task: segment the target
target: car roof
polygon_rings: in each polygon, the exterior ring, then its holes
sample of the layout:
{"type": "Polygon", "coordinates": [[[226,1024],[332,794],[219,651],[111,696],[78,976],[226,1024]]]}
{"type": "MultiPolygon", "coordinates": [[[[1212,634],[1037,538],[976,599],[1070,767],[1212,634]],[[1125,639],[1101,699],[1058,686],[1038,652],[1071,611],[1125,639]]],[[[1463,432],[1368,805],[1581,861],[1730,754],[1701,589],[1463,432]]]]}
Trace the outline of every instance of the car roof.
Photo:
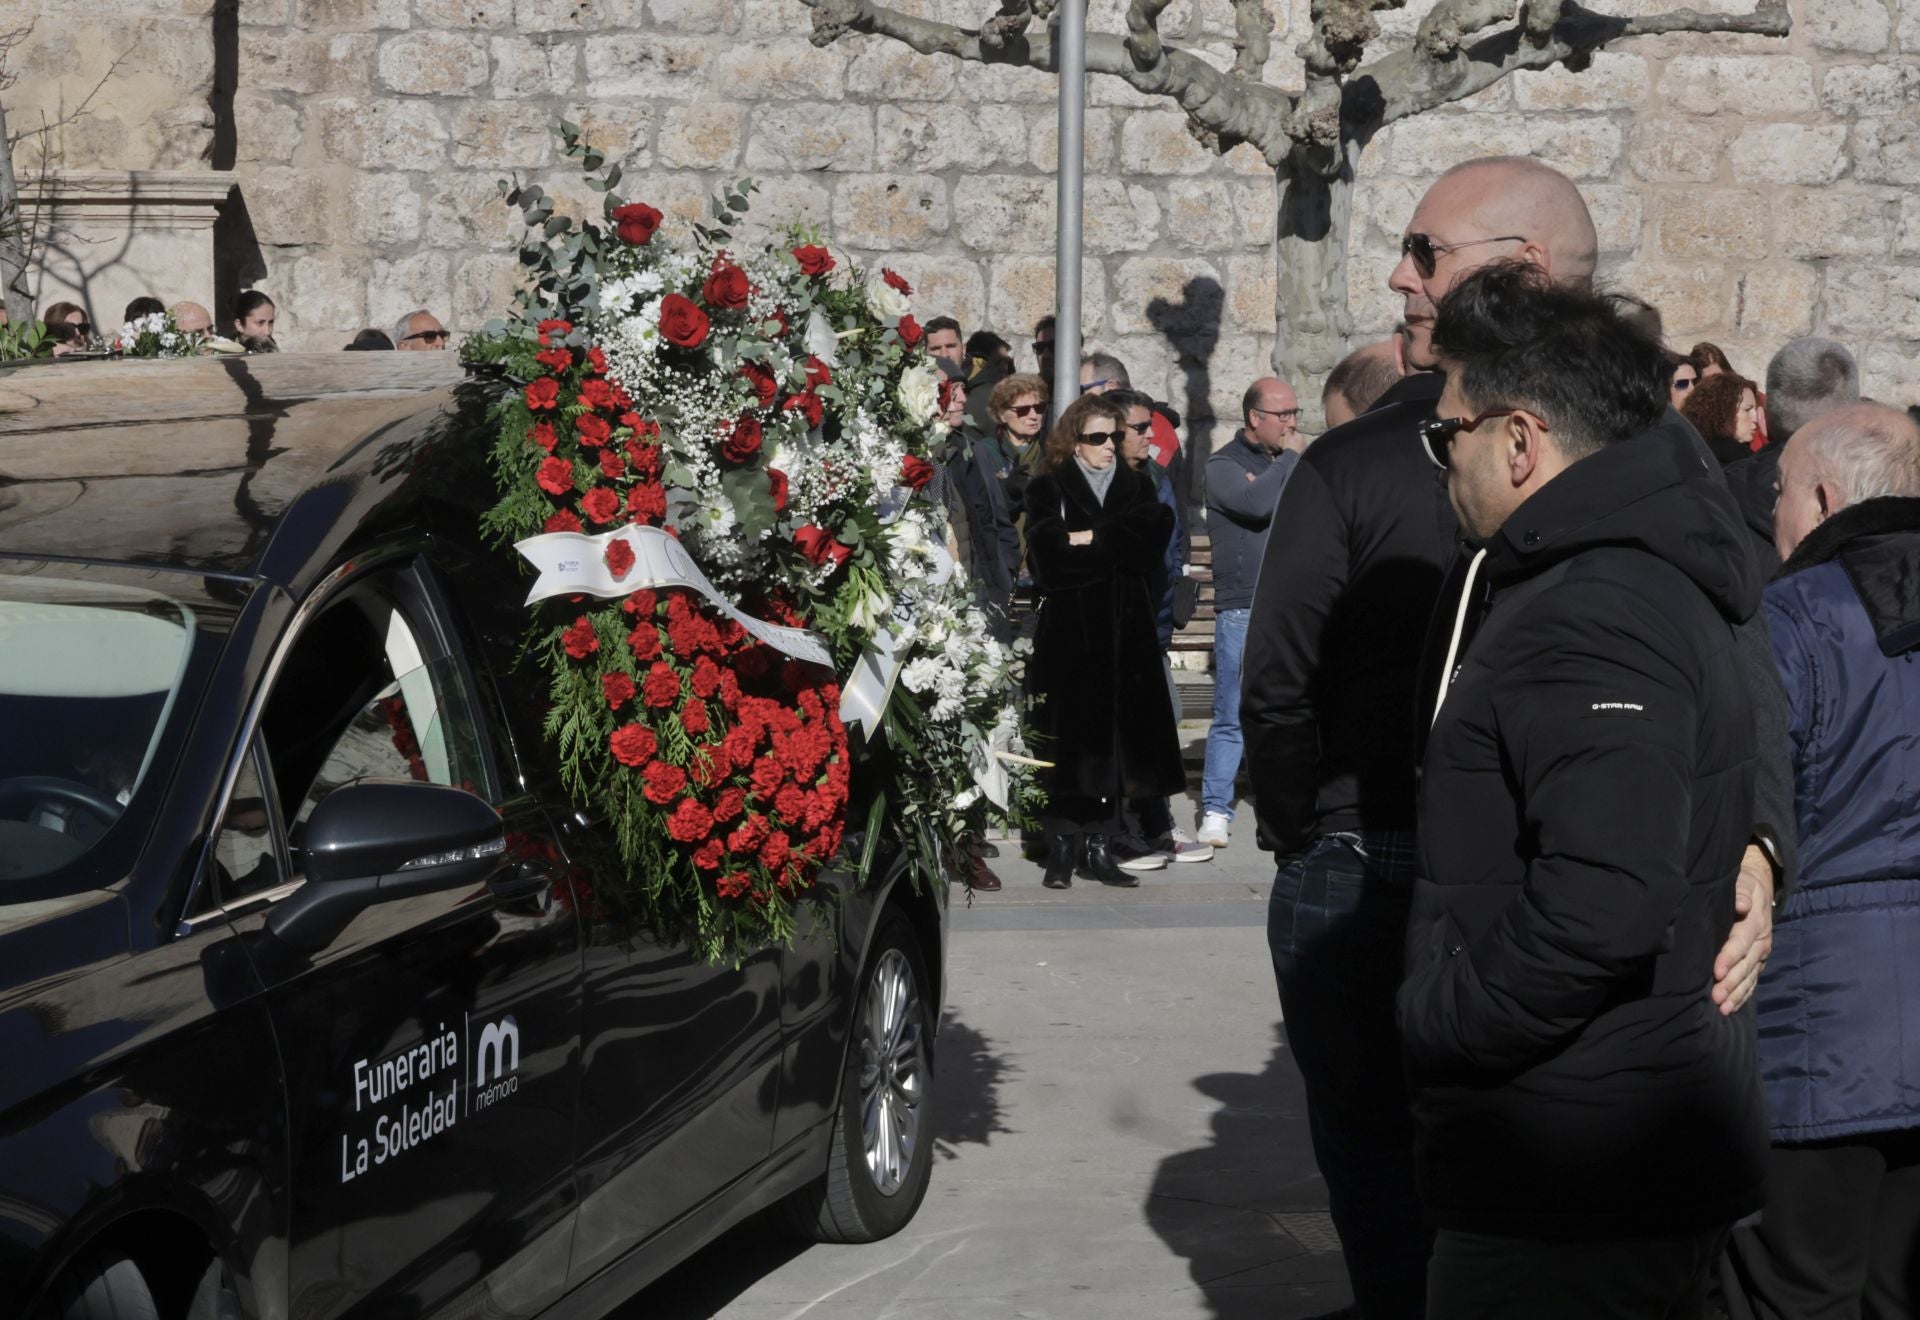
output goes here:
{"type": "Polygon", "coordinates": [[[348,468],[368,444],[446,413],[462,371],[454,353],[288,353],[242,357],[38,364],[0,371],[0,555],[100,560],[239,576],[256,575],[262,554],[290,511],[348,468]]]}

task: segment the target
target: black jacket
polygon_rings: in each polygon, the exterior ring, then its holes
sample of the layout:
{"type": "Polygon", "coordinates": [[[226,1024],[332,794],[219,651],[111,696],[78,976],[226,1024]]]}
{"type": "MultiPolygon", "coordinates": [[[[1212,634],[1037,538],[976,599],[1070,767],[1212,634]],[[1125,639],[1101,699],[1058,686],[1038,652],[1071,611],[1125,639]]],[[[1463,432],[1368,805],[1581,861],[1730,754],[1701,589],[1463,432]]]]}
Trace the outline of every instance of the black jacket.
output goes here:
{"type": "Polygon", "coordinates": [[[961,548],[977,602],[986,613],[991,632],[1003,641],[1008,639],[1010,603],[1020,560],[1020,543],[1000,473],[1002,454],[995,440],[966,426],[955,436],[952,455],[945,467],[966,526],[966,544],[961,548]]]}
{"type": "Polygon", "coordinates": [[[1738,508],[1690,429],[1671,413],[1656,430],[1577,462],[1521,506],[1487,545],[1460,612],[1450,600],[1441,611],[1449,639],[1461,638],[1425,751],[1419,818],[1419,863],[1398,1014],[1415,1098],[1417,1170],[1422,1201],[1442,1228],[1526,1237],[1619,1237],[1726,1225],[1760,1205],[1766,1130],[1750,1011],[1724,1018],[1710,999],[1714,958],[1733,921],[1734,874],[1751,828],[1756,741],[1734,630],[1756,610],[1761,579],[1738,508]]]}
{"type": "Polygon", "coordinates": [[[1047,791],[1056,798],[1132,798],[1164,796],[1184,789],[1185,778],[1155,624],[1159,604],[1148,583],[1160,567],[1176,521],[1172,507],[1160,501],[1152,477],[1119,464],[1103,502],[1097,500],[1076,464],[1070,459],[1059,472],[1035,474],[1026,491],[1028,557],[1041,600],[1028,683],[1040,700],[1032,715],[1040,756],[1056,764],[1046,775],[1047,791]],[[1084,529],[1094,533],[1089,545],[1069,546],[1069,534],[1084,529]]]}
{"type": "Polygon", "coordinates": [[[1425,454],[1414,428],[1432,415],[1444,381],[1435,373],[1402,379],[1370,412],[1316,439],[1287,480],[1267,541],[1251,613],[1245,654],[1241,718],[1261,844],[1283,855],[1299,852],[1318,834],[1359,828],[1408,829],[1414,825],[1416,760],[1413,712],[1423,638],[1457,541],[1456,522],[1440,475],[1425,454]]]}

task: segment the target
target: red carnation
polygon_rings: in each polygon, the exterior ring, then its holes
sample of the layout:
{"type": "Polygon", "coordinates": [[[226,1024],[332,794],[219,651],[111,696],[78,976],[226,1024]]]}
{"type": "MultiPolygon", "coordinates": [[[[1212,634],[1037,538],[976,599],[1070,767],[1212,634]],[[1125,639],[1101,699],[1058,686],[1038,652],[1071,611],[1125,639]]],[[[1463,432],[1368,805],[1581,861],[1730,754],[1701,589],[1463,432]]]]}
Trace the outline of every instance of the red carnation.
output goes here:
{"type": "Polygon", "coordinates": [[[663,218],[662,213],[656,209],[643,203],[631,203],[614,209],[612,215],[620,241],[632,245],[644,245],[650,241],[663,218]]]}
{"type": "Polygon", "coordinates": [[[668,342],[682,348],[696,348],[706,340],[710,326],[709,317],[696,304],[682,295],[675,293],[666,295],[661,304],[660,332],[668,342]]]}
{"type": "Polygon", "coordinates": [[[603,351],[599,346],[596,345],[588,349],[587,358],[591,370],[597,374],[604,374],[608,369],[609,365],[603,351]]]}
{"type": "Polygon", "coordinates": [[[811,277],[821,277],[831,272],[835,266],[834,259],[826,248],[818,245],[803,245],[791,249],[803,273],[811,277]]]}
{"type": "Polygon", "coordinates": [[[613,520],[621,510],[621,501],[616,491],[601,485],[588,492],[581,502],[582,511],[595,523],[605,524],[613,520]]]}
{"type": "Polygon", "coordinates": [[[642,695],[647,705],[657,708],[669,707],[680,699],[680,679],[678,673],[668,664],[663,661],[655,661],[651,666],[642,686],[642,695]]]}
{"type": "Polygon", "coordinates": [[[817,565],[823,565],[831,561],[835,568],[845,563],[851,554],[851,548],[843,544],[833,537],[832,533],[815,525],[809,524],[796,530],[794,534],[795,543],[805,558],[817,565]]]}
{"type": "Polygon", "coordinates": [[[702,296],[709,305],[723,310],[740,310],[746,308],[749,292],[748,280],[743,269],[716,254],[711,271],[702,288],[702,296]]]}
{"type": "Polygon", "coordinates": [[[571,351],[564,347],[556,346],[551,348],[547,348],[536,354],[536,361],[553,372],[564,372],[572,366],[573,360],[571,351]]]}
{"type": "Polygon", "coordinates": [[[729,833],[726,842],[729,849],[739,853],[755,853],[765,841],[769,833],[769,823],[764,816],[756,813],[747,817],[741,825],[729,833]]]}
{"type": "Polygon", "coordinates": [[[773,796],[785,779],[785,771],[778,761],[770,757],[760,757],[753,765],[750,777],[750,784],[755,795],[763,800],[773,796]]]}
{"type": "Polygon", "coordinates": [[[721,672],[718,666],[710,657],[702,655],[695,662],[690,679],[690,686],[693,693],[697,698],[706,699],[712,697],[718,690],[721,672]]]}
{"type": "Polygon", "coordinates": [[[896,272],[888,268],[883,268],[882,272],[885,283],[905,296],[911,296],[913,291],[911,285],[901,276],[896,272]]]}
{"type": "Polygon", "coordinates": [[[786,510],[789,498],[789,480],[785,473],[777,469],[768,469],[770,493],[776,513],[786,510]]]}
{"type": "Polygon", "coordinates": [[[623,448],[625,457],[634,476],[650,481],[659,478],[662,470],[661,446],[630,441],[623,448]]]}
{"type": "Polygon", "coordinates": [[[730,766],[718,748],[708,746],[697,749],[695,753],[693,779],[698,787],[709,790],[717,786],[727,778],[730,772],[730,766]]]}
{"type": "Polygon", "coordinates": [[[656,760],[650,762],[642,773],[645,786],[644,793],[647,799],[657,805],[664,805],[680,795],[686,786],[687,776],[681,768],[656,760]]]}
{"type": "Polygon", "coordinates": [[[784,411],[799,411],[805,416],[810,427],[817,427],[821,425],[824,415],[822,400],[810,391],[789,397],[782,405],[784,411]]]}
{"type": "Polygon", "coordinates": [[[666,510],[666,495],[664,487],[654,483],[644,483],[633,487],[628,496],[627,509],[635,521],[652,524],[663,518],[666,510]]]}
{"type": "Polygon", "coordinates": [[[754,392],[759,407],[763,409],[771,409],[776,401],[779,385],[770,370],[756,363],[749,363],[742,366],[741,373],[754,392]]]}
{"type": "Polygon", "coordinates": [[[780,788],[775,796],[774,805],[780,815],[790,821],[799,821],[804,818],[807,800],[801,789],[796,784],[788,783],[780,788]]]}
{"type": "Polygon", "coordinates": [[[717,870],[725,854],[724,844],[718,838],[710,838],[692,854],[692,859],[697,868],[708,871],[717,870]]]}
{"type": "Polygon", "coordinates": [[[657,605],[657,595],[652,589],[640,589],[629,594],[622,602],[622,611],[637,617],[650,618],[654,615],[657,605]]]}
{"type": "Polygon", "coordinates": [[[565,630],[562,637],[564,649],[570,657],[579,661],[598,649],[599,643],[591,621],[586,616],[581,616],[565,630]]]}
{"type": "Polygon", "coordinates": [[[634,696],[636,689],[633,681],[627,674],[615,672],[603,675],[601,680],[604,698],[609,708],[616,711],[634,696]]]}
{"type": "Polygon", "coordinates": [[[550,377],[541,377],[528,384],[525,388],[524,395],[527,406],[533,410],[553,409],[556,405],[559,393],[559,386],[557,381],[550,377]]]}
{"type": "Polygon", "coordinates": [[[903,457],[900,480],[901,484],[916,490],[922,489],[934,475],[935,470],[934,465],[927,460],[918,456],[909,454],[903,457]]]}
{"type": "Polygon", "coordinates": [[[811,391],[822,385],[831,383],[832,375],[829,366],[816,356],[809,355],[805,364],[805,377],[808,390],[811,391]]]}
{"type": "Polygon", "coordinates": [[[734,872],[716,879],[715,886],[717,895],[724,899],[731,899],[745,896],[752,891],[752,881],[750,875],[744,872],[734,872]]]}
{"type": "Polygon", "coordinates": [[[667,827],[669,835],[678,842],[689,843],[704,839],[710,834],[713,822],[711,812],[694,798],[682,798],[668,818],[667,827]]]}
{"type": "Polygon", "coordinates": [[[650,759],[657,747],[657,738],[651,730],[639,724],[628,724],[614,731],[609,738],[610,750],[617,761],[626,766],[639,766],[650,759]]]}
{"type": "Polygon", "coordinates": [[[730,821],[740,816],[744,809],[745,799],[745,791],[736,785],[723,789],[714,802],[713,812],[717,822],[730,821]]]}
{"type": "Polygon", "coordinates": [[[537,472],[537,483],[544,490],[555,495],[565,495],[572,492],[575,482],[573,465],[567,460],[559,457],[550,457],[542,461],[537,472]]]}
{"type": "Polygon", "coordinates": [[[548,533],[559,532],[581,533],[584,527],[575,513],[568,509],[560,509],[553,513],[543,524],[543,531],[548,533]]]}
{"type": "Polygon", "coordinates": [[[623,539],[617,539],[608,543],[603,556],[605,564],[616,580],[624,578],[634,565],[637,556],[629,542],[623,539]]]}
{"type": "Polygon", "coordinates": [[[763,439],[763,431],[760,421],[748,416],[742,416],[735,423],[730,434],[721,445],[722,458],[733,464],[745,463],[761,450],[763,439]]]}
{"type": "Polygon", "coordinates": [[[644,623],[629,634],[627,641],[629,647],[638,662],[648,663],[657,659],[663,653],[657,627],[650,623],[644,623]]]}
{"type": "Polygon", "coordinates": [[[582,382],[579,396],[581,401],[591,408],[602,410],[613,410],[615,401],[613,387],[605,378],[593,377],[582,382]]]}
{"type": "Polygon", "coordinates": [[[562,319],[546,319],[538,323],[537,330],[539,337],[539,341],[543,347],[548,346],[550,334],[557,334],[564,336],[572,332],[573,326],[569,321],[562,319]]]}
{"type": "Polygon", "coordinates": [[[770,832],[759,853],[760,861],[770,870],[777,870],[785,865],[788,859],[791,847],[789,836],[783,831],[777,830],[770,832]]]}
{"type": "Polygon", "coordinates": [[[551,422],[544,421],[536,423],[531,430],[530,438],[539,448],[548,453],[552,453],[557,444],[558,436],[551,422]]]}
{"type": "Polygon", "coordinates": [[[695,698],[685,704],[680,713],[680,719],[683,727],[689,735],[697,736],[707,733],[710,727],[708,708],[703,700],[695,698]]]}
{"type": "Polygon", "coordinates": [[[924,332],[915,318],[908,314],[900,317],[896,325],[896,332],[904,345],[910,349],[918,345],[924,337],[924,332]]]}
{"type": "Polygon", "coordinates": [[[575,428],[581,443],[588,446],[597,447],[605,445],[611,436],[611,428],[606,419],[596,414],[589,413],[581,416],[575,420],[575,428]]]}
{"type": "Polygon", "coordinates": [[[599,456],[599,467],[602,475],[610,479],[618,479],[626,475],[626,462],[618,451],[610,447],[601,449],[599,456]]]}

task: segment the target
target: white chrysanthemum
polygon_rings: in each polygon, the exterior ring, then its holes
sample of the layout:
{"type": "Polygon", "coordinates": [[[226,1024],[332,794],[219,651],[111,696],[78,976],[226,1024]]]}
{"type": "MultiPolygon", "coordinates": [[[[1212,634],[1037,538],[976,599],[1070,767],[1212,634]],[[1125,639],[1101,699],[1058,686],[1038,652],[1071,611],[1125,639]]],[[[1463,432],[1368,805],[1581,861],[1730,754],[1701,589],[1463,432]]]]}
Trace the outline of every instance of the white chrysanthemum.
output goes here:
{"type": "Polygon", "coordinates": [[[921,656],[908,663],[901,672],[900,681],[911,691],[921,694],[934,690],[945,667],[944,663],[936,656],[921,656]]]}

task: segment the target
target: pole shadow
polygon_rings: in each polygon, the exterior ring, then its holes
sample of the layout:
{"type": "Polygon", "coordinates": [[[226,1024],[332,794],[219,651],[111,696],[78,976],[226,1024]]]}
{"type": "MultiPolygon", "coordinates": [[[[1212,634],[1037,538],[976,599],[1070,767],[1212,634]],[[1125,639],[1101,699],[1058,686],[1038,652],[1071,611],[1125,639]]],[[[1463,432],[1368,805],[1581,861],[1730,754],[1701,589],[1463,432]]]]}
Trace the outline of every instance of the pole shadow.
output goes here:
{"type": "Polygon", "coordinates": [[[1188,1262],[1190,1276],[1216,1320],[1315,1320],[1346,1315],[1351,1296],[1337,1238],[1327,1212],[1326,1190],[1312,1155],[1302,1083],[1286,1047],[1283,1027],[1276,1024],[1276,1044],[1259,1074],[1217,1073],[1196,1078],[1194,1089],[1217,1103],[1208,1145],[1170,1155],[1158,1165],[1145,1207],[1146,1219],[1168,1248],[1188,1262]]]}
{"type": "Polygon", "coordinates": [[[1204,487],[1204,463],[1215,447],[1214,434],[1217,423],[1211,401],[1211,360],[1219,341],[1224,307],[1224,288],[1212,276],[1200,276],[1186,282],[1179,302],[1159,297],[1148,303],[1146,318],[1167,341],[1184,384],[1184,420],[1186,428],[1185,500],[1190,507],[1204,487]]]}

